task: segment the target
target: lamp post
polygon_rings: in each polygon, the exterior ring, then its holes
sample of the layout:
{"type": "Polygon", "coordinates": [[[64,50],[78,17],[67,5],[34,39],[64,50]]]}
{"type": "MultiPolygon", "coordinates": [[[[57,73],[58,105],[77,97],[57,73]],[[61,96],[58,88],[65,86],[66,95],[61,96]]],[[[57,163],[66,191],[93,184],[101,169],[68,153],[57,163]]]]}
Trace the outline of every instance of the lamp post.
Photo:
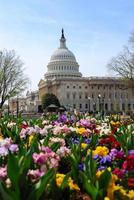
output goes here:
{"type": "Polygon", "coordinates": [[[104,97],[102,97],[102,119],[104,119],[104,109],[105,111],[104,106],[104,97]]]}
{"type": "Polygon", "coordinates": [[[18,119],[19,111],[19,100],[17,95],[16,107],[17,105],[17,117],[18,119]]]}
{"type": "Polygon", "coordinates": [[[9,101],[9,95],[8,97],[8,116],[10,112],[9,101]]]}
{"type": "Polygon", "coordinates": [[[95,116],[96,108],[96,104],[97,103],[93,102],[93,116],[95,116]]]}
{"type": "Polygon", "coordinates": [[[99,112],[101,112],[101,94],[98,95],[99,103],[99,112]]]}
{"type": "Polygon", "coordinates": [[[90,102],[91,98],[89,97],[88,96],[89,104],[88,111],[90,114],[90,102]]]}

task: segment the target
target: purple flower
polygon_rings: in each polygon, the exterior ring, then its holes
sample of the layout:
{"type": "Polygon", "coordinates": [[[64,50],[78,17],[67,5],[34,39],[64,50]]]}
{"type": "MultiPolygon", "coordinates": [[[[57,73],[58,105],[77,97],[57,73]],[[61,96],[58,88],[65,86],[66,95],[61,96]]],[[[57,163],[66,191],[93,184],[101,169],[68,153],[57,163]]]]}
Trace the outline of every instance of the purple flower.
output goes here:
{"type": "Polygon", "coordinates": [[[3,147],[0,147],[0,156],[4,156],[8,155],[8,150],[5,146],[1,146],[3,147]]]}
{"type": "Polygon", "coordinates": [[[107,156],[102,157],[100,161],[101,164],[107,164],[111,163],[111,157],[109,155],[105,155],[107,156]]]}
{"type": "Polygon", "coordinates": [[[98,155],[96,155],[92,158],[95,160],[99,159],[101,157],[98,155]]]}
{"type": "Polygon", "coordinates": [[[11,144],[9,148],[9,150],[13,153],[17,152],[19,149],[17,144],[11,144]]]}
{"type": "Polygon", "coordinates": [[[90,127],[90,121],[86,119],[81,119],[79,122],[81,126],[86,127],[90,127]]]}
{"type": "Polygon", "coordinates": [[[81,163],[78,165],[78,169],[81,171],[84,171],[84,167],[85,167],[83,163],[81,163]]]}
{"type": "Polygon", "coordinates": [[[101,166],[97,169],[99,170],[102,171],[100,170],[105,170],[106,166],[101,166]]]}
{"type": "Polygon", "coordinates": [[[124,152],[122,150],[118,151],[117,149],[111,149],[111,151],[109,155],[113,161],[115,159],[120,159],[124,158],[124,152]]]}
{"type": "Polygon", "coordinates": [[[34,163],[39,164],[37,165],[41,165],[44,164],[47,160],[48,156],[47,158],[47,155],[41,152],[42,153],[36,154],[38,153],[33,153],[33,157],[34,163]]]}
{"type": "Polygon", "coordinates": [[[72,139],[72,143],[77,144],[81,143],[80,142],[80,139],[78,138],[72,138],[71,141],[72,139]]]}
{"type": "Polygon", "coordinates": [[[67,116],[64,114],[60,116],[58,120],[61,122],[65,122],[63,123],[67,122],[67,116]]]}
{"type": "Polygon", "coordinates": [[[91,139],[89,138],[85,138],[84,141],[84,143],[89,144],[91,141],[91,139]]]}
{"type": "Polygon", "coordinates": [[[134,149],[133,149],[129,151],[129,155],[134,155],[134,149]]]}

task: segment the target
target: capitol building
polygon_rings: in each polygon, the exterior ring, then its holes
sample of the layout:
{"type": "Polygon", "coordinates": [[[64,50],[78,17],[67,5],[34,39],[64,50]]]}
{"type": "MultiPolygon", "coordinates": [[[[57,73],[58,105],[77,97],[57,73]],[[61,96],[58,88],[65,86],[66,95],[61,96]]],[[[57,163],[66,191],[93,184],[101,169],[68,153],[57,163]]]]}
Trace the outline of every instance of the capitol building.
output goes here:
{"type": "Polygon", "coordinates": [[[126,112],[134,110],[134,101],[133,94],[131,89],[126,89],[126,84],[121,78],[113,77],[83,77],[81,72],[79,70],[79,64],[78,64],[74,54],[67,48],[66,44],[66,40],[63,29],[61,35],[59,48],[53,53],[47,66],[47,71],[44,75],[44,78],[39,81],[38,87],[38,91],[34,92],[28,92],[25,102],[25,111],[33,111],[37,112],[41,106],[41,100],[43,95],[47,93],[51,93],[55,94],[58,98],[61,105],[66,107],[67,110],[73,110],[75,109],[84,112],[88,111],[93,112],[99,111],[103,109],[105,113],[117,111],[116,112],[122,111],[126,112]]]}
{"type": "Polygon", "coordinates": [[[131,89],[125,90],[126,86],[123,80],[113,77],[83,77],[81,72],[79,70],[79,64],[78,64],[74,54],[67,48],[66,43],[66,39],[62,28],[62,34],[60,40],[60,45],[58,49],[53,53],[47,66],[47,71],[44,75],[44,79],[41,79],[38,85],[39,89],[39,100],[41,101],[42,96],[46,93],[51,93],[55,94],[58,98],[61,104],[68,109],[76,109],[82,111],[100,111],[100,106],[103,107],[104,111],[129,111],[134,109],[134,102],[133,95],[131,89]]]}

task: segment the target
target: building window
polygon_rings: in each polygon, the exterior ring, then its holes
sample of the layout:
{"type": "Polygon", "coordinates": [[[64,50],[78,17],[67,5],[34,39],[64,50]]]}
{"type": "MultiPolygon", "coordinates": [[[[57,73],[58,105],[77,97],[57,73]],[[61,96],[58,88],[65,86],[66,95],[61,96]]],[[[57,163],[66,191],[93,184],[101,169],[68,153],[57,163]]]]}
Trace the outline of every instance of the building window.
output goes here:
{"type": "Polygon", "coordinates": [[[69,86],[66,87],[69,88],[69,86]]]}
{"type": "Polygon", "coordinates": [[[87,89],[87,86],[85,86],[85,89],[87,89]]]}
{"type": "Polygon", "coordinates": [[[88,95],[86,93],[85,95],[85,99],[88,99],[88,95]]]}
{"type": "Polygon", "coordinates": [[[75,88],[75,86],[72,87],[75,88]]]}
{"type": "Polygon", "coordinates": [[[109,104],[105,103],[105,108],[106,112],[108,109],[108,105],[109,104]]]}
{"type": "Polygon", "coordinates": [[[94,89],[93,85],[92,88],[93,89],[94,89]]]}
{"type": "Polygon", "coordinates": [[[76,95],[74,93],[73,95],[73,99],[75,99],[76,95]]]}
{"type": "Polygon", "coordinates": [[[109,98],[111,98],[111,93],[109,93],[109,98]]]}
{"type": "Polygon", "coordinates": [[[81,86],[79,86],[79,89],[81,89],[81,86]]]}
{"type": "Polygon", "coordinates": [[[76,108],[76,104],[73,104],[73,108],[75,109],[76,108]]]}
{"type": "Polygon", "coordinates": [[[98,86],[98,91],[100,88],[100,86],[98,86]]]}
{"type": "Polygon", "coordinates": [[[89,108],[88,107],[88,104],[85,104],[85,109],[89,108]]]}
{"type": "Polygon", "coordinates": [[[82,104],[79,104],[79,108],[81,109],[82,108],[82,104]]]}
{"type": "Polygon", "coordinates": [[[31,99],[31,101],[34,101],[35,99],[35,94],[32,94],[31,99]]]}
{"type": "Polygon", "coordinates": [[[94,98],[94,94],[90,95],[93,97],[91,98],[94,98]]]}
{"type": "Polygon", "coordinates": [[[125,111],[125,104],[123,102],[122,106],[122,110],[125,111]]]}
{"type": "Polygon", "coordinates": [[[129,102],[128,107],[129,112],[131,109],[131,104],[129,102]]]}
{"type": "Polygon", "coordinates": [[[67,94],[67,99],[71,98],[70,97],[70,94],[68,92],[67,94]]]}
{"type": "Polygon", "coordinates": [[[79,99],[81,99],[81,95],[79,95],[79,99]]]}

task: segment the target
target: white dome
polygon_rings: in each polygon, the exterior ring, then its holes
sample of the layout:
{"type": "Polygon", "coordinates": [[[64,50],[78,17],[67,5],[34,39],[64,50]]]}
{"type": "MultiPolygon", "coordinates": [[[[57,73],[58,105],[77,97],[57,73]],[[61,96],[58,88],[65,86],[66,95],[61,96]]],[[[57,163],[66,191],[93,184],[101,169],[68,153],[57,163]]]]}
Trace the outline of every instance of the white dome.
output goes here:
{"type": "Polygon", "coordinates": [[[65,40],[63,29],[62,30],[62,35],[60,41],[60,46],[52,55],[50,59],[50,61],[47,66],[47,73],[45,74],[45,78],[48,79],[50,79],[56,77],[81,77],[82,75],[79,71],[79,66],[74,55],[66,46],[66,38],[65,40]]]}
{"type": "Polygon", "coordinates": [[[51,57],[50,62],[57,61],[69,60],[70,61],[76,62],[75,56],[74,55],[71,51],[66,48],[62,49],[64,48],[60,48],[58,49],[53,53],[51,57]]]}

